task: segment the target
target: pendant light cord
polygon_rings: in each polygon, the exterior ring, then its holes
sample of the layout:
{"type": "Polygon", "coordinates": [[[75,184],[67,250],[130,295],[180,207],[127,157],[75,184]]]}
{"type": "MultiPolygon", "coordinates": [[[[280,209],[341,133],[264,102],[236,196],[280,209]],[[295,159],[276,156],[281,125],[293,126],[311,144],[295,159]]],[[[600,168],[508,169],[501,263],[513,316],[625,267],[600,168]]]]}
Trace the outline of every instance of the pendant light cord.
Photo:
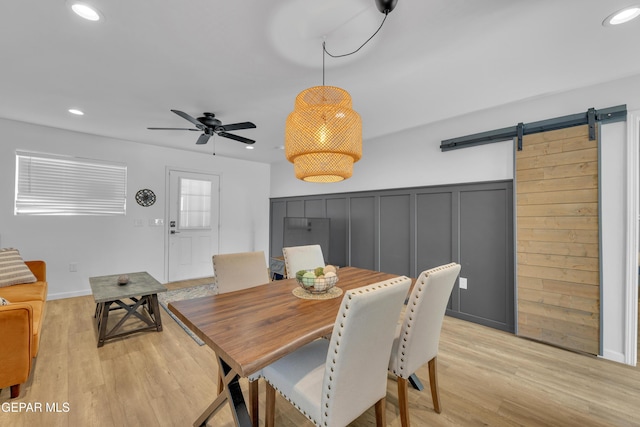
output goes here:
{"type": "Polygon", "coordinates": [[[325,86],[325,54],[326,54],[333,58],[339,58],[349,56],[356,53],[360,50],[380,31],[386,20],[388,15],[389,11],[385,11],[384,14],[385,15],[379,27],[362,45],[352,52],[338,55],[331,54],[326,48],[326,41],[323,41],[322,45],[323,51],[323,60],[322,64],[323,72],[322,85],[325,86]]]}

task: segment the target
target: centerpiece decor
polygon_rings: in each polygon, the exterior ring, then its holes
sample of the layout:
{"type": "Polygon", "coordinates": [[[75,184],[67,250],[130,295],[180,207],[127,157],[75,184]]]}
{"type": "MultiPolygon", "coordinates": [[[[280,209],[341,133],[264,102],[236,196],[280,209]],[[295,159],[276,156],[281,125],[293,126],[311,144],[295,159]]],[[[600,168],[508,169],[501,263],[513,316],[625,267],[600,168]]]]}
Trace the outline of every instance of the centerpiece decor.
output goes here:
{"type": "Polygon", "coordinates": [[[296,273],[296,279],[299,285],[306,291],[313,294],[319,294],[328,292],[332,288],[334,287],[338,280],[337,271],[336,266],[328,265],[323,267],[321,266],[311,270],[301,270],[296,273]]]}

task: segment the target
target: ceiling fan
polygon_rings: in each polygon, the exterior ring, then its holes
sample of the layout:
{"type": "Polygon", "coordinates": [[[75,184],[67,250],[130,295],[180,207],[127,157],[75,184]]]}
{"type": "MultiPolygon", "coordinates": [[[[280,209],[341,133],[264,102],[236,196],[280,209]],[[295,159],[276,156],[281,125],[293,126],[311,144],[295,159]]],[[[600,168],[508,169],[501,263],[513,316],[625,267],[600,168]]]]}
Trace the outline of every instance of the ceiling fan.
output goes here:
{"type": "Polygon", "coordinates": [[[195,143],[199,145],[207,143],[210,137],[216,134],[220,136],[238,141],[247,144],[255,144],[254,140],[232,134],[226,132],[229,131],[256,128],[256,125],[250,122],[245,122],[223,125],[221,121],[215,117],[215,114],[207,112],[203,113],[203,116],[196,119],[188,114],[178,110],[170,110],[174,113],[194,124],[196,128],[169,128],[147,127],[151,130],[178,130],[199,131],[203,132],[195,143]]]}

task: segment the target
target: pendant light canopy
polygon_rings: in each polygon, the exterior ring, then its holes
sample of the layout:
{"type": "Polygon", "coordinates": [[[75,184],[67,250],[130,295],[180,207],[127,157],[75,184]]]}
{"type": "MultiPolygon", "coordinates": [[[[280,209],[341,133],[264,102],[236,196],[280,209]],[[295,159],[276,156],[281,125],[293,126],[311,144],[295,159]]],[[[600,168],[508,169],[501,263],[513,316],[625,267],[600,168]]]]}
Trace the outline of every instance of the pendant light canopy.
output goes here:
{"type": "Polygon", "coordinates": [[[351,95],[343,89],[331,86],[315,86],[302,91],[296,98],[294,111],[287,117],[285,135],[285,154],[287,159],[294,164],[295,177],[304,181],[325,183],[341,181],[352,176],[353,164],[362,157],[362,127],[360,115],[352,109],[351,95]]]}
{"type": "Polygon", "coordinates": [[[285,156],[294,166],[296,178],[309,182],[327,183],[341,181],[353,175],[353,164],[362,157],[362,125],[360,115],[352,109],[351,95],[341,88],[324,85],[324,54],[336,58],[354,54],[376,35],[384,23],[388,14],[395,8],[397,0],[376,0],[376,6],[385,17],[377,31],[355,51],[341,55],[333,55],[327,51],[323,42],[323,85],[309,88],[299,93],[296,98],[293,112],[287,118],[285,128],[285,156]]]}

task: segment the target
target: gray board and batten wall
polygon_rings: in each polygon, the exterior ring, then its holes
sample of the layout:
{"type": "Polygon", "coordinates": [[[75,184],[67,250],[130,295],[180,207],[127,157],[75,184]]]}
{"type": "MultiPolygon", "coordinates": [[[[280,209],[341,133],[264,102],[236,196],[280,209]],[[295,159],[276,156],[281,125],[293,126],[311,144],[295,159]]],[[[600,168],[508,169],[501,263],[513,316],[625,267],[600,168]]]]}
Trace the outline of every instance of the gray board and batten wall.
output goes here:
{"type": "Polygon", "coordinates": [[[270,202],[270,256],[275,257],[282,256],[284,221],[285,217],[330,218],[330,230],[328,263],[340,266],[351,266],[416,277],[424,270],[451,262],[459,262],[462,266],[460,277],[467,278],[467,289],[461,289],[457,280],[447,308],[448,315],[509,332],[515,332],[514,304],[513,181],[501,181],[303,196],[272,198],[270,202]]]}

